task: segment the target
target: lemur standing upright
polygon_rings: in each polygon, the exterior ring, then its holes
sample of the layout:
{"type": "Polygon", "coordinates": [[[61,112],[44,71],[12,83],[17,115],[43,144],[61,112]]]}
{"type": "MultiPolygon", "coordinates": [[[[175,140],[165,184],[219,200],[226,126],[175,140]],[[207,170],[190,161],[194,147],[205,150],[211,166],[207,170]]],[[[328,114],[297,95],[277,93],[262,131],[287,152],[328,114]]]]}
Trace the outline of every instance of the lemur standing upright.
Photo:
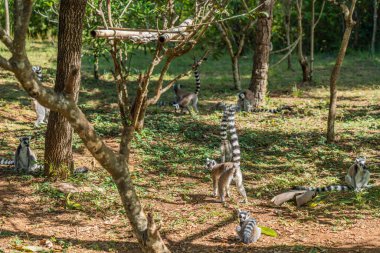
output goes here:
{"type": "Polygon", "coordinates": [[[234,179],[239,192],[243,197],[245,203],[248,203],[245,189],[243,183],[243,178],[240,166],[240,148],[236,131],[235,122],[235,106],[231,106],[226,108],[228,115],[228,119],[229,131],[231,135],[232,155],[232,162],[228,162],[217,164],[215,160],[206,159],[206,167],[211,170],[213,179],[214,196],[217,191],[221,201],[223,204],[225,201],[225,195],[229,196],[229,187],[231,183],[232,179],[234,179]]]}

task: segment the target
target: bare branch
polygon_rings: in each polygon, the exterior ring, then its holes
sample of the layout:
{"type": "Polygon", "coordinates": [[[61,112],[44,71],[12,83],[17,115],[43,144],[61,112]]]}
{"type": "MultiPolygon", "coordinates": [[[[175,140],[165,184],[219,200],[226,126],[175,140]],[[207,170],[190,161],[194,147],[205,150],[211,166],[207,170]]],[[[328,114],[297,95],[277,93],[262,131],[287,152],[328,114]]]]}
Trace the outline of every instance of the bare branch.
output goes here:
{"type": "Polygon", "coordinates": [[[0,27],[0,41],[2,41],[5,46],[9,49],[12,49],[13,45],[13,42],[11,38],[10,37],[2,27],[0,27]]]}
{"type": "Polygon", "coordinates": [[[9,71],[13,71],[13,67],[12,66],[9,62],[9,61],[4,58],[1,55],[0,58],[0,67],[4,69],[9,71]]]}
{"type": "MultiPolygon", "coordinates": [[[[287,53],[277,62],[276,63],[271,65],[270,68],[272,68],[276,66],[282,62],[284,60],[293,52],[296,47],[297,47],[298,43],[300,43],[301,37],[299,37],[291,46],[291,47],[287,53]]],[[[286,48],[286,51],[288,48],[290,47],[286,48]]]]}
{"type": "MultiPolygon", "coordinates": [[[[31,0],[15,0],[14,3],[14,41],[12,49],[13,49],[13,58],[19,60],[23,57],[25,53],[26,37],[29,22],[32,11],[32,7],[33,1],[31,0]]],[[[17,66],[19,69],[25,66],[17,66]]],[[[11,63],[12,65],[12,60],[11,63]]]]}
{"type": "Polygon", "coordinates": [[[129,0],[129,1],[124,8],[119,17],[119,19],[121,19],[128,8],[129,6],[132,2],[132,0],[129,0]]]}
{"type": "Polygon", "coordinates": [[[315,23],[314,24],[314,29],[315,29],[321,18],[325,5],[325,2],[327,1],[324,0],[322,4],[322,6],[318,17],[315,23]]]}

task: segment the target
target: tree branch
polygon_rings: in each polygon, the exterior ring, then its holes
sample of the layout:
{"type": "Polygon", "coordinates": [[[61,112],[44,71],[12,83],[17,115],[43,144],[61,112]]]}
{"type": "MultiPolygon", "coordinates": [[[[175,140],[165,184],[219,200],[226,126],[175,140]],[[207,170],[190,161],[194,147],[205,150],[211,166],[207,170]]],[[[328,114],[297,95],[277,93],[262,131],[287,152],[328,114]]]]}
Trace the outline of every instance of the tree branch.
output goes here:
{"type": "Polygon", "coordinates": [[[322,6],[318,17],[315,23],[314,24],[314,29],[315,29],[317,25],[321,18],[325,5],[325,2],[327,1],[324,0],[322,4],[322,6]]]}
{"type": "Polygon", "coordinates": [[[0,67],[4,69],[9,71],[13,71],[13,68],[9,61],[4,58],[1,55],[0,58],[0,67]]]}
{"type": "Polygon", "coordinates": [[[13,44],[13,42],[11,38],[10,37],[2,27],[0,27],[0,41],[2,41],[5,46],[9,49],[12,50],[13,44]]]}

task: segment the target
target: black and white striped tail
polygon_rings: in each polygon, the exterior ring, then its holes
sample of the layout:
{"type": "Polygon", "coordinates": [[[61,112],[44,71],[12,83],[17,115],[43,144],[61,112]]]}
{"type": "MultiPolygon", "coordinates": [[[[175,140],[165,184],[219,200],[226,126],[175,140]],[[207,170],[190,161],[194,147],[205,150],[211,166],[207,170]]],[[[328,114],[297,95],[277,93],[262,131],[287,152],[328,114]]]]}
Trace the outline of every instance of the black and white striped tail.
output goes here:
{"type": "Polygon", "coordinates": [[[249,218],[249,220],[247,224],[245,225],[243,233],[243,243],[247,244],[251,243],[251,240],[252,234],[254,231],[254,229],[257,225],[256,220],[253,218],[249,218]]]}
{"type": "Polygon", "coordinates": [[[330,185],[332,186],[320,187],[307,187],[299,186],[293,187],[293,189],[298,190],[305,190],[310,191],[323,192],[340,191],[348,191],[352,190],[352,188],[348,186],[342,185],[330,185]]]}
{"type": "Polygon", "coordinates": [[[228,111],[229,111],[228,115],[228,119],[229,131],[231,135],[232,155],[232,162],[234,163],[234,167],[236,168],[240,168],[240,158],[241,160],[240,153],[240,148],[238,140],[238,138],[235,125],[235,108],[233,107],[229,107],[228,111]]]}
{"type": "Polygon", "coordinates": [[[287,110],[292,111],[292,108],[289,106],[281,106],[283,107],[279,107],[274,109],[256,108],[254,108],[253,107],[252,112],[263,112],[274,113],[278,113],[284,110],[287,110]]]}
{"type": "Polygon", "coordinates": [[[200,79],[200,75],[198,69],[198,68],[197,66],[194,70],[194,74],[196,82],[196,86],[195,93],[197,96],[199,93],[201,84],[200,79]]]}
{"type": "Polygon", "coordinates": [[[42,67],[40,66],[32,66],[32,70],[36,75],[39,81],[42,82],[43,75],[42,74],[42,67]]]}
{"type": "Polygon", "coordinates": [[[225,110],[224,108],[223,113],[223,114],[220,127],[220,134],[222,141],[223,141],[227,140],[227,134],[228,118],[229,113],[226,108],[225,110]]]}
{"type": "Polygon", "coordinates": [[[0,165],[14,165],[14,160],[10,160],[2,158],[0,158],[0,165]]]}

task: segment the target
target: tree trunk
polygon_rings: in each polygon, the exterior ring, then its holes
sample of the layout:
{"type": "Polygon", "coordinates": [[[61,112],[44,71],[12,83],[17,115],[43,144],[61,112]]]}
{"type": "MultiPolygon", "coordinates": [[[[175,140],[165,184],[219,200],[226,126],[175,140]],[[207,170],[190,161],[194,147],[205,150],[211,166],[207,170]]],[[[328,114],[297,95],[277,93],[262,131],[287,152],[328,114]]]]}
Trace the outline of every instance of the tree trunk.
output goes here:
{"type": "Polygon", "coordinates": [[[99,80],[99,56],[97,52],[96,53],[94,49],[93,57],[94,55],[94,61],[93,65],[94,69],[94,79],[99,80]]]}
{"type": "Polygon", "coordinates": [[[284,23],[287,47],[289,48],[288,52],[289,54],[287,58],[288,68],[288,70],[292,70],[291,53],[292,48],[291,47],[290,31],[291,27],[290,28],[291,20],[291,0],[286,0],[283,2],[284,14],[284,23]]]}
{"type": "Polygon", "coordinates": [[[5,16],[5,30],[8,35],[10,35],[10,22],[9,9],[9,5],[8,0],[4,0],[5,16]]]}
{"type": "Polygon", "coordinates": [[[297,16],[298,24],[297,29],[298,31],[298,35],[300,39],[298,43],[298,60],[302,69],[302,76],[303,74],[302,80],[302,84],[306,84],[310,82],[310,71],[308,63],[306,58],[304,57],[303,52],[303,36],[302,17],[302,8],[303,0],[296,0],[297,10],[297,16]]]}
{"type": "MultiPolygon", "coordinates": [[[[54,90],[59,93],[63,93],[72,100],[77,101],[80,84],[81,50],[82,40],[83,19],[87,0],[61,0],[60,7],[58,41],[58,49],[57,64],[56,81],[54,90]]],[[[73,131],[67,119],[57,112],[52,111],[49,116],[45,142],[45,172],[48,176],[65,178],[69,171],[72,171],[74,166],[72,150],[72,137],[73,131]]]]}
{"type": "Polygon", "coordinates": [[[255,44],[253,60],[253,66],[252,75],[249,88],[254,94],[254,99],[255,100],[251,101],[253,107],[256,108],[261,106],[265,104],[265,97],[267,90],[268,77],[269,61],[270,45],[271,37],[271,31],[272,25],[274,0],[259,0],[262,5],[259,9],[259,11],[268,13],[268,17],[265,15],[260,15],[257,22],[255,34],[255,44]]]}
{"type": "Polygon", "coordinates": [[[232,68],[234,84],[235,89],[240,90],[241,90],[241,81],[240,76],[239,61],[239,57],[235,56],[233,57],[232,58],[232,68]]]}
{"type": "Polygon", "coordinates": [[[315,1],[317,0],[311,0],[311,25],[310,44],[310,72],[309,77],[311,82],[313,78],[314,62],[314,38],[315,20],[315,1]]]}
{"type": "Polygon", "coordinates": [[[331,74],[330,81],[330,100],[328,120],[327,133],[327,142],[334,142],[335,138],[335,129],[334,125],[336,116],[337,96],[337,91],[336,84],[345,55],[346,51],[349,41],[352,30],[355,24],[352,17],[356,2],[356,0],[351,0],[351,10],[344,4],[340,4],[345,17],[345,29],[339,52],[337,57],[336,62],[331,74]]]}
{"type": "Polygon", "coordinates": [[[373,14],[373,28],[371,44],[371,55],[374,56],[375,54],[376,40],[377,22],[378,14],[377,16],[378,8],[378,0],[373,0],[374,13],[373,14]]]}

